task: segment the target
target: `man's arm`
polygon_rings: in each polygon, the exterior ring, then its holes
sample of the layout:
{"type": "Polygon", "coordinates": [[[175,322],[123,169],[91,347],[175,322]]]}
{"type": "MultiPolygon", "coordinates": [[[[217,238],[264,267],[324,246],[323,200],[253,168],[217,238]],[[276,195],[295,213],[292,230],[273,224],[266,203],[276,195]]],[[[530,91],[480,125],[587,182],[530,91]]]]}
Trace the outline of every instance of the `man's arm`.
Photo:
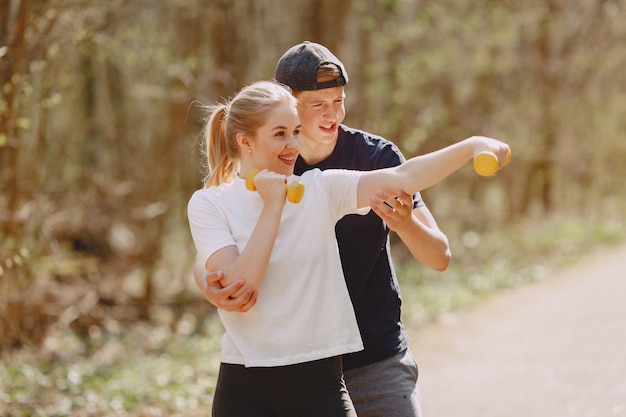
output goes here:
{"type": "Polygon", "coordinates": [[[390,230],[395,231],[416,260],[437,271],[443,271],[448,268],[451,258],[451,254],[448,240],[446,236],[439,228],[433,216],[425,205],[414,209],[411,196],[403,193],[396,198],[380,190],[376,195],[370,197],[370,204],[374,212],[386,223],[390,230]]]}
{"type": "Polygon", "coordinates": [[[200,262],[196,262],[194,266],[194,279],[197,286],[209,302],[217,307],[227,311],[238,312],[246,312],[256,303],[258,292],[253,289],[251,285],[246,285],[245,279],[241,279],[223,288],[220,282],[223,277],[223,271],[218,271],[208,272],[200,262]]]}

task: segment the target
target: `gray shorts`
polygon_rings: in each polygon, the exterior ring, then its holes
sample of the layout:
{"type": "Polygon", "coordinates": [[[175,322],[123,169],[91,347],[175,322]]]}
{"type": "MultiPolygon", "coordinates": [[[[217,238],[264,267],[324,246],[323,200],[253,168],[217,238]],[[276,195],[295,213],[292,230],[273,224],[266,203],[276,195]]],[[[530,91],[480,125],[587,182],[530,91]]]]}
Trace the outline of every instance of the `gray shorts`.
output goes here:
{"type": "Polygon", "coordinates": [[[359,417],[422,417],[421,400],[417,385],[418,373],[417,363],[408,349],[404,352],[376,363],[353,369],[344,371],[344,378],[350,395],[359,417]]]}

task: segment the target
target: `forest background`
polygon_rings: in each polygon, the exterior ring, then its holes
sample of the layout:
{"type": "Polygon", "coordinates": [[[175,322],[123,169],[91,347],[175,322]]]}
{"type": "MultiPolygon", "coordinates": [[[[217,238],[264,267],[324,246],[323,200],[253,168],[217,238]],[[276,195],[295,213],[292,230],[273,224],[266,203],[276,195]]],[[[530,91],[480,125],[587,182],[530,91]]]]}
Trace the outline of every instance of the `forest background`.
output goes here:
{"type": "Polygon", "coordinates": [[[306,39],[324,44],[343,60],[349,73],[345,123],[392,139],[408,157],[428,152],[477,133],[510,142],[513,161],[495,177],[478,177],[469,165],[422,195],[451,243],[454,264],[444,273],[429,271],[414,262],[394,239],[394,254],[403,291],[405,320],[412,326],[462,307],[494,291],[549,276],[551,267],[572,260],[597,246],[622,240],[626,207],[626,117],[626,0],[434,0],[161,0],[0,0],[0,400],[0,415],[207,415],[214,386],[220,328],[211,305],[196,291],[190,274],[194,253],[186,219],[186,204],[193,191],[201,187],[201,131],[205,114],[201,107],[229,97],[246,84],[271,77],[277,60],[287,48],[306,39]]]}

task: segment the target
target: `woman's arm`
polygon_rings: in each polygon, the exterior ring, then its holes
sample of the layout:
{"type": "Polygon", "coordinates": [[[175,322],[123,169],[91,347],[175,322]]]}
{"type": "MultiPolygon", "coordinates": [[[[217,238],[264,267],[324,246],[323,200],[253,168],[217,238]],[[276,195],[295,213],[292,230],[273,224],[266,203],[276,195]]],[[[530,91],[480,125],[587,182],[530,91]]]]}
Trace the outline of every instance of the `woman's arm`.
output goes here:
{"type": "Polygon", "coordinates": [[[365,207],[369,205],[369,197],[378,191],[382,190],[391,194],[396,194],[400,191],[410,195],[423,190],[439,182],[458,169],[480,152],[485,151],[490,151],[496,154],[502,167],[509,149],[508,145],[495,139],[479,136],[474,136],[434,152],[412,158],[398,166],[384,169],[365,172],[361,177],[358,185],[357,200],[358,207],[365,207]]]}
{"type": "MultiPolygon", "coordinates": [[[[245,248],[240,254],[236,246],[227,246],[213,253],[205,262],[206,271],[223,271],[224,278],[219,281],[223,287],[227,286],[239,280],[244,280],[257,291],[265,275],[280,224],[280,220],[285,203],[285,176],[262,170],[255,178],[255,185],[259,194],[263,200],[263,207],[251,236],[245,248]]],[[[240,294],[236,293],[235,297],[240,294]]]]}
{"type": "Polygon", "coordinates": [[[193,270],[195,283],[199,289],[210,303],[217,307],[227,311],[246,312],[256,303],[258,292],[251,287],[243,280],[239,280],[225,287],[222,286],[223,275],[223,271],[216,271],[208,272],[205,268],[203,262],[195,262],[193,270]]]}

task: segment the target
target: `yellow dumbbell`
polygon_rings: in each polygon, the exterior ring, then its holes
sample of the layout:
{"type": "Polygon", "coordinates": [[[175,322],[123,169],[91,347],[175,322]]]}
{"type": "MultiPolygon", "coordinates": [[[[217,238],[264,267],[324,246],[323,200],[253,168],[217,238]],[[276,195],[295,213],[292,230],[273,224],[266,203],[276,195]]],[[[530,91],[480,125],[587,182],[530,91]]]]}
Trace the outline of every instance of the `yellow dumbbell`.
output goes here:
{"type": "MultiPolygon", "coordinates": [[[[290,183],[286,185],[287,200],[292,203],[298,203],[302,200],[305,188],[303,183],[299,180],[295,180],[290,183]]],[[[256,191],[256,188],[254,184],[253,179],[260,170],[256,169],[251,169],[248,173],[246,177],[246,188],[252,191],[256,191]]]]}
{"type": "MultiPolygon", "coordinates": [[[[499,165],[498,157],[492,152],[484,151],[477,154],[474,158],[473,162],[474,168],[477,173],[482,176],[490,176],[495,174],[498,169],[499,165]]],[[[505,166],[509,161],[511,157],[511,153],[509,149],[504,162],[505,166]]]]}
{"type": "Polygon", "coordinates": [[[303,183],[299,180],[295,180],[290,183],[286,185],[287,193],[287,200],[294,204],[298,203],[302,200],[304,193],[305,188],[303,183]]]}

